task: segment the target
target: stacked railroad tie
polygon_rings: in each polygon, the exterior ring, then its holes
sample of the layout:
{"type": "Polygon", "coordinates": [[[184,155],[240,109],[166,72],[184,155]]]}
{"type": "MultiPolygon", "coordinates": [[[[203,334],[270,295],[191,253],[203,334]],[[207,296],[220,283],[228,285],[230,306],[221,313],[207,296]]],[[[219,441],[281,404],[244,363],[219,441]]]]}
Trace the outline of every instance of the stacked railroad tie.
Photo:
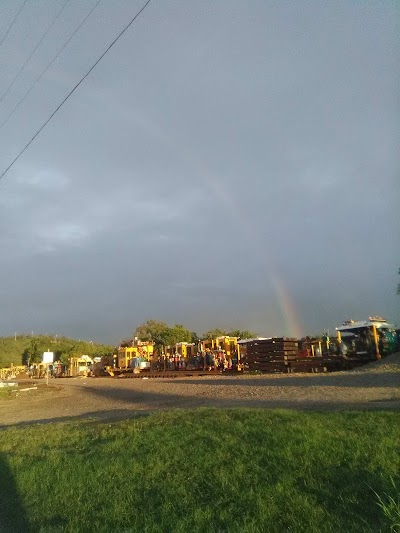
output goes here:
{"type": "Polygon", "coordinates": [[[250,370],[258,370],[264,372],[287,372],[290,367],[290,361],[296,360],[298,353],[298,340],[294,338],[283,337],[255,340],[247,344],[247,362],[250,370]]]}
{"type": "Polygon", "coordinates": [[[296,338],[280,337],[279,338],[261,339],[253,340],[246,344],[245,351],[245,361],[250,371],[258,371],[266,373],[278,373],[309,372],[318,373],[339,370],[346,368],[342,357],[328,355],[312,357],[305,357],[303,352],[299,352],[299,344],[296,338]]]}

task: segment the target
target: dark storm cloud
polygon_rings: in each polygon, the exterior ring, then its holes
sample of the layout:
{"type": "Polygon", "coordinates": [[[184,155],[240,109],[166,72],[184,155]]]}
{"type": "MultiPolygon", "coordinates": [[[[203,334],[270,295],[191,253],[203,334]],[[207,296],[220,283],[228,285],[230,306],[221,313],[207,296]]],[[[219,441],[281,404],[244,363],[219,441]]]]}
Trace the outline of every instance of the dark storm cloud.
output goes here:
{"type": "MultiPolygon", "coordinates": [[[[150,317],[182,322],[200,332],[212,326],[253,328],[264,334],[291,334],[300,326],[306,333],[337,325],[344,318],[380,313],[399,320],[394,278],[399,262],[399,163],[395,148],[398,144],[398,8],[394,3],[354,2],[242,3],[218,2],[151,4],[138,22],[97,67],[0,184],[1,297],[5,310],[1,333],[34,329],[113,341],[130,334],[135,325],[150,317]]],[[[103,4],[1,132],[1,166],[7,164],[135,11],[123,3],[103,4]]],[[[70,2],[64,25],[58,25],[15,90],[4,103],[3,114],[23,93],[33,75],[41,70],[65,37],[93,4],[70,2]]],[[[34,43],[16,31],[0,54],[5,87],[34,43]]],[[[49,3],[42,0],[36,13],[49,10],[49,3]]],[[[36,39],[45,26],[43,21],[35,26],[36,39]]],[[[3,10],[11,13],[11,2],[3,10]]]]}

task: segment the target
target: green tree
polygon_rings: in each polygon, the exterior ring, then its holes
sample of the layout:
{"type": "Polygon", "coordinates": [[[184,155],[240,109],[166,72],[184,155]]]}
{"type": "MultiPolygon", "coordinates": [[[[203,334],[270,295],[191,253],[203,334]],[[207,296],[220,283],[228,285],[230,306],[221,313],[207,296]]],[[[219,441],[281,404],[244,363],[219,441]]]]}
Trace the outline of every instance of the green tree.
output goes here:
{"type": "Polygon", "coordinates": [[[124,339],[120,342],[120,346],[123,347],[130,347],[132,344],[132,339],[124,339]]]}
{"type": "MultiPolygon", "coordinates": [[[[397,286],[397,294],[400,295],[400,281],[397,286]]],[[[399,267],[398,273],[400,276],[400,269],[399,267]]]]}
{"type": "Polygon", "coordinates": [[[204,333],[203,335],[203,339],[210,339],[222,336],[227,335],[226,331],[218,328],[215,328],[204,333]]]}
{"type": "Polygon", "coordinates": [[[176,324],[170,328],[166,322],[153,320],[149,320],[137,327],[134,334],[137,338],[143,341],[153,341],[156,349],[167,346],[174,345],[179,342],[192,342],[192,333],[181,324],[176,324]]]}
{"type": "Polygon", "coordinates": [[[34,363],[40,362],[42,352],[40,351],[39,344],[38,340],[35,338],[31,340],[30,344],[24,351],[22,356],[22,360],[23,364],[28,365],[30,365],[34,363]]]}
{"type": "Polygon", "coordinates": [[[25,364],[31,364],[36,362],[40,362],[43,352],[48,350],[54,352],[54,360],[66,364],[70,357],[79,357],[85,354],[91,357],[107,355],[113,352],[112,346],[98,344],[88,341],[77,340],[64,337],[55,338],[51,336],[36,336],[31,339],[29,344],[22,354],[22,359],[25,364]]]}
{"type": "Polygon", "coordinates": [[[196,344],[198,343],[200,339],[196,332],[191,332],[191,338],[190,342],[196,344]]]}
{"type": "Polygon", "coordinates": [[[250,330],[241,330],[237,329],[229,332],[228,335],[233,337],[237,337],[241,339],[245,339],[256,338],[258,334],[250,330]]]}
{"type": "Polygon", "coordinates": [[[115,349],[113,346],[105,345],[99,345],[95,344],[94,347],[95,353],[94,351],[94,356],[97,357],[111,357],[115,351],[115,349]]]}
{"type": "Polygon", "coordinates": [[[136,337],[143,341],[152,341],[156,344],[162,344],[163,339],[163,335],[168,327],[167,323],[162,321],[151,320],[147,320],[146,322],[136,328],[134,335],[136,337]]]}
{"type": "Polygon", "coordinates": [[[154,346],[157,351],[161,351],[163,346],[167,345],[168,336],[168,332],[169,328],[166,322],[154,320],[149,320],[137,327],[134,333],[134,336],[143,341],[150,341],[154,343],[154,346]]]}
{"type": "Polygon", "coordinates": [[[217,328],[205,332],[202,338],[209,339],[224,336],[236,337],[244,339],[247,338],[253,338],[258,337],[256,333],[250,330],[244,330],[236,329],[229,331],[224,330],[217,328]]]}
{"type": "Polygon", "coordinates": [[[173,345],[179,342],[191,342],[192,338],[192,333],[181,324],[176,324],[172,327],[167,327],[163,334],[163,342],[164,346],[173,345]]]}

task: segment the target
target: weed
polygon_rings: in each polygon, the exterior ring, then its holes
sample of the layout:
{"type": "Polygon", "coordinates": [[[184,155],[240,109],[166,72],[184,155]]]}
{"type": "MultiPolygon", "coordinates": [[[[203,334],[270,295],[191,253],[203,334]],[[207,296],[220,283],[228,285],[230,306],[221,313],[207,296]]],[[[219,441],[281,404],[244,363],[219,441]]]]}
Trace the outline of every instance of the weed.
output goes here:
{"type": "Polygon", "coordinates": [[[399,491],[392,476],[390,479],[392,491],[397,496],[392,496],[390,493],[386,492],[381,496],[374,491],[377,498],[377,502],[383,513],[387,519],[392,533],[400,533],[400,500],[399,491]]]}

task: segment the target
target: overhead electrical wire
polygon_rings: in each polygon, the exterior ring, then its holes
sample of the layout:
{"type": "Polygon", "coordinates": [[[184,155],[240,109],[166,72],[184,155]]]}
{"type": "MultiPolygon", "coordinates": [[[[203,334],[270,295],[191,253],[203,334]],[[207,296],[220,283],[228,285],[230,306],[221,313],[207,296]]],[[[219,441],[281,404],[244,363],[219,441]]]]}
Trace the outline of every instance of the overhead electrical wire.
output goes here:
{"type": "Polygon", "coordinates": [[[74,37],[102,0],[98,0],[95,4],[79,25],[65,42],[58,52],[50,62],[41,73],[40,75],[36,77],[36,78],[31,86],[25,94],[17,103],[0,125],[0,130],[4,126],[19,107],[25,100],[37,84],[42,78],[57,59],[72,39],[74,37]]]}
{"type": "Polygon", "coordinates": [[[69,1],[70,0],[64,0],[63,4],[57,13],[56,16],[48,27],[36,46],[22,66],[19,71],[16,75],[11,83],[3,94],[0,98],[0,103],[2,102],[14,84],[21,74],[25,67],[28,63],[39,47],[46,37],[56,21],[59,17],[69,1]]]}
{"type": "Polygon", "coordinates": [[[0,42],[0,46],[1,46],[7,37],[10,31],[14,25],[19,15],[25,6],[28,1],[29,0],[25,0],[20,7],[18,11],[14,17],[10,25],[0,42]]]}
{"type": "Polygon", "coordinates": [[[136,20],[146,8],[150,4],[151,0],[147,0],[143,6],[130,21],[99,57],[86,73],[67,95],[59,105],[42,125],[30,140],[3,172],[0,176],[0,181],[4,176],[31,144],[64,104],[81,84],[88,76],[102,59],[115,44],[120,38],[129,28],[136,20]]]}

